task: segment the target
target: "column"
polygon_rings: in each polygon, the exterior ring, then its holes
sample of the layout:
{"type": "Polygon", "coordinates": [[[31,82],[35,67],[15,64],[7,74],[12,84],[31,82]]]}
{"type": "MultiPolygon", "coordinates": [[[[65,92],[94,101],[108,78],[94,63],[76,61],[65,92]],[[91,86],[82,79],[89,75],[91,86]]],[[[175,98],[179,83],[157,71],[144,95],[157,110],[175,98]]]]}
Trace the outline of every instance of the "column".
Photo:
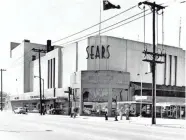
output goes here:
{"type": "Polygon", "coordinates": [[[112,88],[109,88],[108,91],[109,92],[108,95],[109,93],[108,100],[108,106],[107,104],[108,112],[108,116],[111,116],[112,110],[112,88]]]}
{"type": "Polygon", "coordinates": [[[83,92],[82,94],[83,89],[82,88],[78,91],[80,92],[79,95],[80,95],[79,102],[79,114],[80,116],[83,115],[83,109],[84,105],[83,100],[83,92]]]}

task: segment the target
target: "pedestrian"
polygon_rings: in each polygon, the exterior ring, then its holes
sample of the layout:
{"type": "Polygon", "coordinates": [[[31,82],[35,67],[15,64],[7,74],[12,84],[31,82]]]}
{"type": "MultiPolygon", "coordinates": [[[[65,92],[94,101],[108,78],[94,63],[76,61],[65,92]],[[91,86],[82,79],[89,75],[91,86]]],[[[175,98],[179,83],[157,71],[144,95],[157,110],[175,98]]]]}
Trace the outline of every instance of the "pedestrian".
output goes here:
{"type": "Polygon", "coordinates": [[[74,109],[74,118],[76,118],[78,112],[78,108],[76,106],[74,109]]]}
{"type": "Polygon", "coordinates": [[[123,107],[121,107],[119,111],[120,119],[121,121],[123,117],[123,107]]]}
{"type": "Polygon", "coordinates": [[[73,117],[74,113],[74,107],[72,107],[71,110],[71,115],[70,113],[71,119],[73,117]]]}
{"type": "Polygon", "coordinates": [[[130,112],[128,111],[130,111],[128,107],[127,108],[125,112],[126,114],[126,120],[130,120],[129,119],[130,112]]]}
{"type": "Polygon", "coordinates": [[[181,117],[184,117],[184,111],[185,110],[181,109],[181,117]]]}
{"type": "Polygon", "coordinates": [[[109,108],[105,107],[105,120],[108,120],[108,109],[109,108]]]}

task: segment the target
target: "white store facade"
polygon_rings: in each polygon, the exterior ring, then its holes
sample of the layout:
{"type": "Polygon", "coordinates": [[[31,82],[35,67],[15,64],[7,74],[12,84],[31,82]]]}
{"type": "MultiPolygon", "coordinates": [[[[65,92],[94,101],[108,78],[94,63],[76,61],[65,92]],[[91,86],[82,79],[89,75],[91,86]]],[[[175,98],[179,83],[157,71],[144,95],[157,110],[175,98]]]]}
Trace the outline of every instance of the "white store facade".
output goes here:
{"type": "MultiPolygon", "coordinates": [[[[151,98],[148,94],[149,89],[145,86],[152,82],[152,74],[148,73],[150,69],[149,63],[142,61],[144,58],[144,43],[125,39],[106,36],[91,36],[86,41],[72,44],[63,47],[59,46],[51,46],[50,40],[47,45],[43,45],[32,43],[27,40],[22,42],[21,44],[17,43],[11,43],[11,55],[13,67],[10,71],[12,78],[11,80],[14,86],[11,92],[12,94],[11,100],[18,105],[22,105],[22,102],[27,102],[31,100],[38,100],[39,90],[39,79],[33,77],[35,76],[39,76],[38,57],[37,53],[32,51],[32,48],[48,49],[49,51],[41,55],[41,78],[44,79],[44,94],[46,99],[50,100],[66,99],[69,96],[64,92],[69,86],[74,90],[78,100],[76,104],[80,107],[80,112],[82,115],[84,104],[91,102],[108,102],[109,113],[111,113],[112,105],[112,98],[117,98],[118,101],[130,101],[135,100],[135,96],[139,96],[141,77],[144,84],[143,90],[149,101],[151,98]],[[34,96],[38,98],[30,98],[34,96]]],[[[169,95],[169,101],[183,102],[185,95],[185,50],[178,48],[164,45],[163,48],[167,55],[160,60],[166,62],[162,64],[157,64],[157,82],[156,80],[157,87],[167,87],[167,90],[176,92],[168,94],[176,94],[173,96],[169,95]]],[[[163,101],[167,99],[167,94],[165,98],[160,89],[156,89],[161,91],[157,96],[157,101],[163,101]]],[[[152,51],[152,44],[146,44],[148,51],[152,51]]],[[[162,47],[160,44],[158,48],[162,47]]]]}

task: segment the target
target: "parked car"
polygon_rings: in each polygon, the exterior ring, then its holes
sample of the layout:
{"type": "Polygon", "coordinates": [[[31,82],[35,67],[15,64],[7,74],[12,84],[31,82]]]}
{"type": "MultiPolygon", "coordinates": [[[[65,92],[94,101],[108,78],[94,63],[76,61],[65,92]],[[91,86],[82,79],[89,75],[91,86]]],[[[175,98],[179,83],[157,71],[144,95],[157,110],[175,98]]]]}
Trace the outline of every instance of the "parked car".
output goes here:
{"type": "Polygon", "coordinates": [[[29,112],[30,113],[39,113],[39,110],[35,108],[34,109],[30,109],[29,112]]]}
{"type": "Polygon", "coordinates": [[[19,108],[15,108],[14,111],[15,114],[26,114],[27,113],[25,108],[21,107],[17,107],[19,108]]]}
{"type": "Polygon", "coordinates": [[[53,108],[49,110],[48,111],[47,113],[51,114],[55,114],[62,115],[67,114],[67,111],[64,109],[57,108],[53,108]]]}

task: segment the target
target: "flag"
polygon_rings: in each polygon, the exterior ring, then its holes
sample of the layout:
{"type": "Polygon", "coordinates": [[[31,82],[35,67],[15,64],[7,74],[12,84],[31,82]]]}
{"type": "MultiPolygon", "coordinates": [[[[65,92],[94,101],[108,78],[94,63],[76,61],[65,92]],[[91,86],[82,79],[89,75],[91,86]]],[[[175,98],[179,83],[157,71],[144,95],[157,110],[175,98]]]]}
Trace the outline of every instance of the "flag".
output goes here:
{"type": "Polygon", "coordinates": [[[120,9],[121,8],[120,5],[116,5],[118,6],[114,5],[107,0],[103,0],[103,10],[116,9],[120,9]]]}

